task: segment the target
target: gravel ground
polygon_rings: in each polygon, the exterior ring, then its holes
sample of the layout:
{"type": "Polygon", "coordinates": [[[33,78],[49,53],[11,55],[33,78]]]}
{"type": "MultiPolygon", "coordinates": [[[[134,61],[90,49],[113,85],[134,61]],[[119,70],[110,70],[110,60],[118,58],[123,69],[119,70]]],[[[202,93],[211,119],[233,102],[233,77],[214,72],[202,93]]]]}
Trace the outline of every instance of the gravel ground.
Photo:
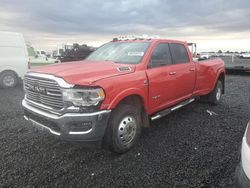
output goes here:
{"type": "Polygon", "coordinates": [[[242,137],[249,118],[250,106],[250,76],[239,76],[235,75],[226,77],[226,93],[220,106],[212,106],[196,102],[165,117],[154,122],[151,127],[144,131],[138,145],[134,149],[123,155],[117,155],[102,149],[86,148],[78,144],[65,143],[45,132],[38,130],[24,120],[21,105],[23,94],[22,87],[8,90],[0,90],[0,177],[0,187],[124,187],[231,187],[233,183],[234,172],[239,159],[239,152],[242,137]],[[218,114],[210,116],[205,110],[211,110],[218,114]]]}

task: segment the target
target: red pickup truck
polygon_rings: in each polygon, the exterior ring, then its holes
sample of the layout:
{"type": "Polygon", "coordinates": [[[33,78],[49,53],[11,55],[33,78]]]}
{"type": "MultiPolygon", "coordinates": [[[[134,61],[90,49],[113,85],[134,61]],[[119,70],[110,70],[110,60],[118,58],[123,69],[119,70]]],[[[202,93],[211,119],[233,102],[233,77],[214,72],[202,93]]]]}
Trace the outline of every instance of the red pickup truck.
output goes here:
{"type": "Polygon", "coordinates": [[[146,39],[137,38],[133,39],[121,40],[116,39],[102,46],[90,55],[83,61],[57,64],[36,69],[27,73],[24,79],[24,83],[25,97],[22,103],[25,115],[25,119],[30,121],[34,124],[44,128],[66,140],[93,142],[101,143],[117,153],[124,153],[134,146],[140,135],[141,129],[150,125],[150,121],[160,118],[179,108],[188,104],[198,98],[202,98],[207,101],[213,104],[218,104],[225,89],[225,73],[224,62],[220,59],[216,59],[194,62],[190,51],[186,42],[158,39],[146,39]]]}

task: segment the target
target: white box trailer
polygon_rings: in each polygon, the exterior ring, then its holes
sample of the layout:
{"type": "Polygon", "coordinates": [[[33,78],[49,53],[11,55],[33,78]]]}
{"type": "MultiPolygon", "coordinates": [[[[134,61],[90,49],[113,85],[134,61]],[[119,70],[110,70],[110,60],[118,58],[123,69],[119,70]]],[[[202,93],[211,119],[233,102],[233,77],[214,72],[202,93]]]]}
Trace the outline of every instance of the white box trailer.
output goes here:
{"type": "Polygon", "coordinates": [[[23,78],[28,69],[28,63],[29,61],[27,49],[25,41],[23,35],[19,33],[0,31],[0,87],[4,88],[13,87],[17,84],[19,80],[23,78]]]}

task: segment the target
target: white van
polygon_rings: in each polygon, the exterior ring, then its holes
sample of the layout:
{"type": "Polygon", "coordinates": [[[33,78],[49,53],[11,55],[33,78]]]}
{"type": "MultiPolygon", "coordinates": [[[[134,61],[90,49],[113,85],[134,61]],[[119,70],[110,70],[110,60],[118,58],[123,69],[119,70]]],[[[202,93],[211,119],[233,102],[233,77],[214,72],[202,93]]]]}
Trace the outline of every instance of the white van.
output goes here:
{"type": "Polygon", "coordinates": [[[5,88],[13,87],[17,85],[18,81],[23,78],[28,69],[28,61],[29,61],[27,49],[25,41],[22,34],[18,33],[10,32],[0,31],[0,87],[5,88]]]}

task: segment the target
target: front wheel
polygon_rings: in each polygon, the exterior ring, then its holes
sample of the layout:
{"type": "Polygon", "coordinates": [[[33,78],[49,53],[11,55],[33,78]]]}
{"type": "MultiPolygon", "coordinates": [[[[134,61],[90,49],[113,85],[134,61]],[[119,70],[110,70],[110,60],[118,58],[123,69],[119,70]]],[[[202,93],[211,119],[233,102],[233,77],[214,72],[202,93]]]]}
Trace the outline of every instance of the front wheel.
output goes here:
{"type": "Polygon", "coordinates": [[[17,77],[14,73],[10,71],[5,71],[7,72],[3,72],[0,76],[0,87],[4,88],[8,88],[15,87],[17,84],[17,77]]]}
{"type": "Polygon", "coordinates": [[[141,130],[141,123],[139,110],[135,107],[131,105],[124,104],[120,104],[112,113],[110,119],[108,128],[107,133],[105,137],[105,140],[112,151],[118,153],[124,153],[131,149],[137,142],[140,136],[141,130]]]}

